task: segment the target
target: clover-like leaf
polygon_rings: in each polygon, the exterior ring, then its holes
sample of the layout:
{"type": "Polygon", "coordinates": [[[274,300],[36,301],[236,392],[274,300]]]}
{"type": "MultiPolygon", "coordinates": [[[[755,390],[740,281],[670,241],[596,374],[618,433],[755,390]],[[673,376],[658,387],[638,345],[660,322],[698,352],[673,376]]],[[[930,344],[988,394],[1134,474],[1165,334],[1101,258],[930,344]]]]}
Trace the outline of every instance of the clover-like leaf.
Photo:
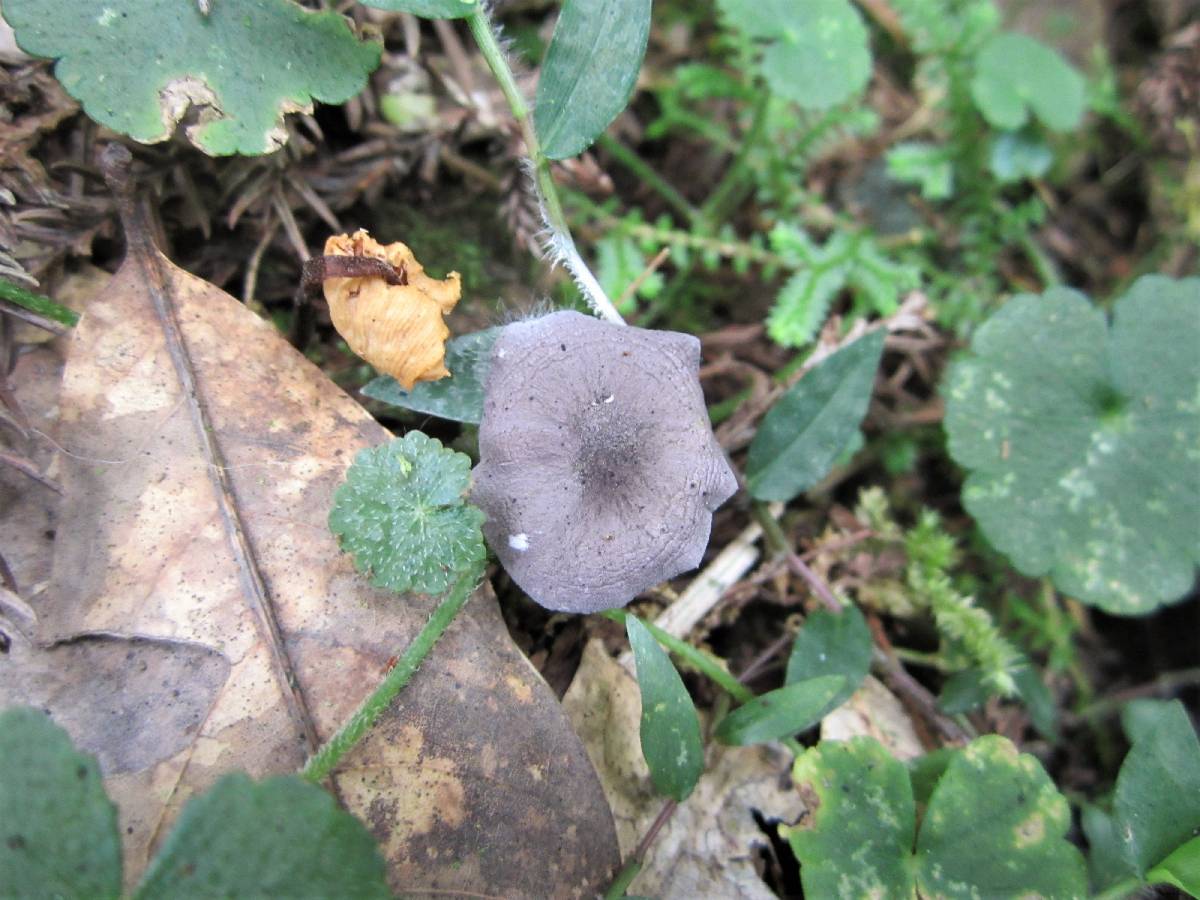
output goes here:
{"type": "Polygon", "coordinates": [[[39,710],[21,707],[0,713],[0,894],[7,896],[116,898],[121,890],[121,854],[116,809],[105,793],[97,760],[76,750],[66,732],[39,710]]]}
{"type": "Polygon", "coordinates": [[[972,354],[954,366],[947,380],[945,424],[952,456],[971,473],[963,486],[963,501],[991,543],[1028,576],[1050,574],[1059,589],[1116,614],[1142,614],[1189,591],[1200,552],[1200,372],[1200,279],[1175,280],[1147,275],[1116,304],[1111,330],[1103,313],[1075,291],[1063,289],[1015,297],[979,329],[972,343],[972,354]]]}
{"type": "Polygon", "coordinates": [[[374,585],[396,591],[438,594],[446,592],[459,575],[477,565],[486,556],[481,529],[484,514],[463,500],[470,484],[470,459],[416,430],[387,444],[360,451],[336,494],[328,523],[344,549],[351,553],[359,570],[369,574],[374,585]]]}
{"type": "Polygon", "coordinates": [[[975,73],[971,83],[972,97],[983,116],[995,127],[1012,131],[1024,126],[1031,114],[1052,130],[1067,131],[1078,126],[1084,111],[1084,81],[1081,75],[1055,50],[1026,35],[1013,32],[1001,32],[990,39],[980,49],[975,60],[975,73]]]}
{"type": "Polygon", "coordinates": [[[287,140],[282,118],[285,113],[312,110],[312,100],[339,104],[361,91],[380,59],[380,44],[357,40],[343,17],[334,11],[311,12],[288,0],[219,0],[206,17],[194,3],[162,3],[157,0],[5,0],[3,14],[16,33],[17,43],[29,54],[57,59],[55,76],[94,120],[146,144],[165,140],[191,107],[199,120],[185,129],[190,140],[208,155],[259,154],[274,151],[287,140]]]}
{"type": "Polygon", "coordinates": [[[749,38],[764,43],[758,68],[773,93],[811,109],[828,109],[860,92],[870,78],[871,66],[868,33],[860,15],[849,0],[718,0],[718,7],[727,26],[741,31],[749,38]]]}
{"type": "Polygon", "coordinates": [[[243,773],[226,774],[208,793],[189,801],[158,855],[150,863],[134,900],[183,900],[196,897],[390,898],[385,865],[369,831],[354,817],[338,807],[329,793],[294,776],[275,777],[256,783],[243,773]]]}
{"type": "Polygon", "coordinates": [[[861,685],[869,670],[873,646],[871,635],[863,615],[856,606],[848,605],[839,614],[820,609],[810,615],[794,641],[787,665],[785,680],[787,684],[799,683],[814,678],[831,675],[841,675],[846,680],[825,711],[829,712],[849,698],[861,685]]]}
{"type": "Polygon", "coordinates": [[[392,376],[377,377],[362,388],[362,393],[366,396],[391,405],[455,421],[478,424],[482,415],[484,386],[490,367],[491,349],[500,331],[499,326],[459,336],[446,343],[445,367],[450,371],[450,377],[434,381],[416,383],[411,391],[405,391],[392,376]]]}
{"type": "Polygon", "coordinates": [[[378,9],[410,13],[423,18],[442,19],[464,18],[479,10],[479,0],[359,0],[363,5],[378,9]]]}

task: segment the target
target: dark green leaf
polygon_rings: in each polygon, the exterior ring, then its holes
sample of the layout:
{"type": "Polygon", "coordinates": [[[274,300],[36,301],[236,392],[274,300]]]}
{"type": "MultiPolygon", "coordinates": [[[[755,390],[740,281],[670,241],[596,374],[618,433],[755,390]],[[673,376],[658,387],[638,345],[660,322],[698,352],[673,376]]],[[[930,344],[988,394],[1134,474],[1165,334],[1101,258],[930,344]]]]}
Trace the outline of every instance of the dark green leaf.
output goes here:
{"type": "Polygon", "coordinates": [[[1114,802],[1117,833],[1123,837],[1125,857],[1139,876],[1156,867],[1197,834],[1200,824],[1200,743],[1181,702],[1140,701],[1126,716],[1126,726],[1132,740],[1132,746],[1118,774],[1114,802]]]}
{"type": "Polygon", "coordinates": [[[636,616],[630,615],[626,617],[626,629],[635,659],[642,704],[640,735],[643,753],[656,789],[677,801],[683,801],[692,791],[703,770],[704,758],[699,721],[694,705],[678,673],[666,653],[636,616]]]}
{"type": "Polygon", "coordinates": [[[975,60],[975,74],[971,84],[972,95],[981,113],[992,125],[1005,130],[1015,130],[1027,123],[1030,112],[1049,128],[1059,131],[1070,130],[1078,126],[1084,111],[1084,81],[1081,75],[1055,50],[1026,35],[1002,31],[982,46],[975,60]]]}
{"type": "Polygon", "coordinates": [[[242,773],[225,775],[208,793],[190,800],[157,856],[152,861],[134,897],[138,900],[170,900],[201,897],[354,898],[389,898],[385,865],[368,830],[352,816],[339,808],[327,792],[294,776],[275,777],[256,783],[242,773]]]}
{"type": "Polygon", "coordinates": [[[1147,881],[1153,884],[1164,883],[1174,885],[1194,897],[1200,896],[1200,835],[1187,842],[1172,853],[1147,874],[1147,881]]]}
{"type": "Polygon", "coordinates": [[[927,804],[937,783],[954,757],[961,751],[960,748],[939,748],[907,762],[915,802],[920,805],[927,804]]]}
{"type": "Polygon", "coordinates": [[[843,703],[860,687],[869,669],[873,646],[871,635],[862,613],[853,605],[847,605],[840,614],[820,609],[808,617],[794,642],[787,666],[785,684],[789,685],[826,675],[842,675],[846,681],[822,716],[843,703]]]}
{"type": "Polygon", "coordinates": [[[1183,474],[1196,471],[1200,432],[1200,279],[1173,280],[1151,275],[1138,280],[1117,305],[1110,330],[1101,311],[1076,292],[1064,289],[1013,298],[975,333],[971,354],[953,367],[947,380],[945,426],[952,456],[969,471],[962,499],[991,543],[1010,557],[1017,569],[1032,577],[1049,573],[1060,590],[1116,614],[1142,614],[1190,590],[1200,558],[1200,480],[1183,474]]]}
{"type": "Polygon", "coordinates": [[[877,330],[855,341],[822,362],[790,388],[766,415],[751,445],[746,470],[749,492],[758,499],[788,501],[819,481],[857,430],[866,412],[884,343],[884,331],[877,330]]]}
{"type": "Polygon", "coordinates": [[[418,382],[411,391],[405,391],[392,376],[382,376],[371,381],[361,391],[366,396],[399,407],[455,421],[478,424],[482,413],[483,387],[489,370],[492,346],[501,329],[494,327],[482,331],[461,335],[448,342],[446,349],[446,366],[451,373],[450,377],[430,382],[418,382]]]}
{"type": "Polygon", "coordinates": [[[416,430],[385,445],[360,450],[335,496],[328,523],[344,549],[353,554],[357,568],[371,576],[374,585],[400,592],[443,594],[461,573],[468,572],[486,556],[482,533],[483,512],[463,500],[470,483],[470,459],[464,454],[444,448],[441,443],[416,430]]]}
{"type": "Polygon", "coordinates": [[[1040,177],[1048,171],[1053,161],[1053,151],[1039,135],[1025,131],[1015,132],[1004,131],[992,140],[989,163],[992,172],[1001,182],[1013,182],[1040,177]]]}
{"type": "Polygon", "coordinates": [[[105,793],[99,768],[94,758],[76,751],[69,736],[42,712],[28,708],[13,708],[0,714],[0,895],[22,897],[116,898],[121,890],[121,856],[116,809],[105,793]]]}
{"type": "Polygon", "coordinates": [[[566,0],[541,69],[534,113],[534,125],[545,155],[552,160],[576,156],[588,147],[625,107],[634,88],[646,47],[650,27],[651,0],[566,0]]]}
{"type": "Polygon", "coordinates": [[[938,697],[938,705],[942,711],[950,715],[957,715],[979,707],[991,696],[993,692],[982,670],[974,667],[952,674],[944,683],[938,697]]]}
{"type": "Polygon", "coordinates": [[[149,144],[169,138],[190,104],[197,121],[185,129],[190,141],[210,155],[271,153],[285,142],[284,112],[311,108],[312,100],[339,104],[361,91],[380,58],[380,44],[357,41],[343,16],[332,10],[313,13],[288,0],[217,0],[206,17],[194,3],[162,3],[157,0],[4,0],[4,16],[15,31],[18,44],[29,54],[58,59],[54,74],[93,120],[149,144]]]}
{"type": "Polygon", "coordinates": [[[846,742],[826,741],[802,754],[794,765],[794,781],[807,809],[799,822],[784,832],[801,864],[801,878],[807,898],[868,897],[907,898],[913,895],[912,851],[915,815],[910,783],[905,769],[874,738],[858,737],[846,742]]]}
{"type": "Polygon", "coordinates": [[[1116,825],[1111,815],[1097,806],[1090,805],[1083,808],[1081,814],[1081,824],[1088,843],[1088,867],[1093,893],[1097,893],[1118,883],[1132,874],[1131,868],[1124,858],[1122,841],[1116,830],[1116,825]]]}
{"type": "Polygon", "coordinates": [[[1025,704],[1032,723],[1039,733],[1052,740],[1057,740],[1057,710],[1055,698],[1043,681],[1037,670],[1027,658],[1023,657],[1013,673],[1014,682],[1022,700],[1025,704]]]}
{"type": "Polygon", "coordinates": [[[364,6],[390,11],[407,12],[420,17],[435,19],[465,18],[475,12],[479,7],[478,0],[359,0],[364,6]]]}
{"type": "Polygon", "coordinates": [[[830,675],[810,679],[775,690],[759,696],[731,712],[721,722],[715,732],[716,739],[728,744],[745,745],[766,742],[793,735],[817,724],[843,690],[847,679],[841,675],[830,675]]]}
{"type": "Polygon", "coordinates": [[[953,898],[1032,896],[1072,898],[1086,895],[1086,878],[1082,855],[1064,838],[1071,821],[1068,805],[1034,757],[1018,753],[1009,740],[991,734],[972,742],[952,759],[933,791],[917,841],[917,880],[922,896],[953,898]]]}

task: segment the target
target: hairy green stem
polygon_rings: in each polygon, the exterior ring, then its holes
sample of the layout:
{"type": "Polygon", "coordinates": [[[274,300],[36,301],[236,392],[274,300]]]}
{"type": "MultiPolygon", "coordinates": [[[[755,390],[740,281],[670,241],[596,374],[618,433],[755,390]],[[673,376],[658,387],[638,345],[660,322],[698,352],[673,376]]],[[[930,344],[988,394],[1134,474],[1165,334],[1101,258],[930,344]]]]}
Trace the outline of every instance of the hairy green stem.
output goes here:
{"type": "Polygon", "coordinates": [[[38,315],[71,327],[75,326],[79,320],[79,315],[72,310],[57,303],[48,297],[27,290],[5,279],[0,279],[0,299],[6,300],[24,308],[38,315]]]}
{"type": "Polygon", "coordinates": [[[458,580],[436,608],[428,621],[380,684],[364,701],[340,729],[310,758],[301,771],[301,777],[318,784],[329,775],[344,755],[362,739],[408,682],[471,595],[480,576],[479,569],[472,569],[458,580]]]}

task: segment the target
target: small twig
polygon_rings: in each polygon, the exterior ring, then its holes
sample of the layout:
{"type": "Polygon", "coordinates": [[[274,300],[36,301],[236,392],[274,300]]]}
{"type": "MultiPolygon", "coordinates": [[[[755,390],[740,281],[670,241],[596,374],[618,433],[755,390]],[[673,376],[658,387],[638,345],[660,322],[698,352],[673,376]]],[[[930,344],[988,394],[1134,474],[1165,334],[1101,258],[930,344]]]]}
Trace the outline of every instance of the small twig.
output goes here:
{"type": "Polygon", "coordinates": [[[7,314],[40,328],[56,335],[62,335],[68,333],[68,328],[58,322],[40,315],[24,307],[0,298],[0,314],[7,314]]]}
{"type": "Polygon", "coordinates": [[[26,459],[0,450],[0,464],[8,465],[57,494],[62,495],[63,491],[55,481],[42,473],[33,463],[26,459]]]}
{"type": "Polygon", "coordinates": [[[670,248],[664,246],[633,281],[626,287],[618,298],[615,305],[619,307],[632,297],[641,286],[661,265],[670,255],[670,248]]]}
{"type": "Polygon", "coordinates": [[[1095,701],[1077,712],[1069,713],[1064,716],[1068,721],[1077,722],[1102,718],[1115,715],[1129,702],[1141,698],[1168,695],[1182,688],[1200,685],[1200,667],[1165,672],[1148,682],[1119,691],[1108,697],[1095,701]]]}

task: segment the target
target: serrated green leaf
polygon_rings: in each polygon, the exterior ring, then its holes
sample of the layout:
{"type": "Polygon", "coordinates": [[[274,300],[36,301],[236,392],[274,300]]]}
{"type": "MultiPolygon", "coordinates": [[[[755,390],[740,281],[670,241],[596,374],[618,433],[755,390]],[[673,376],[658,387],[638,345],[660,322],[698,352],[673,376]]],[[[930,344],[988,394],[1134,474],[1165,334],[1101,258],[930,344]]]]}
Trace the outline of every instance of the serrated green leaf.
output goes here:
{"type": "Polygon", "coordinates": [[[1139,876],[1158,866],[1196,835],[1200,825],[1200,743],[1181,702],[1142,701],[1124,719],[1133,744],[1118,774],[1114,799],[1114,812],[1117,834],[1122,837],[1124,857],[1139,876]]]}
{"type": "Polygon", "coordinates": [[[574,157],[590,146],[626,106],[634,88],[645,52],[650,28],[651,0],[565,0],[539,77],[534,114],[534,125],[545,155],[552,160],[574,157]]]}
{"type": "Polygon", "coordinates": [[[747,485],[751,495],[759,499],[788,501],[820,480],[843,448],[856,432],[865,414],[884,343],[884,331],[878,330],[860,338],[823,361],[788,390],[766,415],[751,445],[746,468],[747,485]]]}
{"type": "Polygon", "coordinates": [[[1072,130],[1080,124],[1084,110],[1084,79],[1058,52],[1030,37],[1013,32],[1002,32],[989,39],[981,48],[975,59],[975,73],[971,83],[971,93],[980,112],[995,127],[1011,131],[1023,127],[1031,113],[1050,129],[1058,131],[1072,130]]]}
{"type": "Polygon", "coordinates": [[[1034,757],[1019,753],[1009,740],[991,734],[974,741],[951,759],[934,789],[917,840],[917,882],[922,896],[953,898],[1037,896],[1049,898],[1080,898],[1087,892],[1083,856],[1064,838],[1071,822],[1069,806],[1034,757]]]}
{"type": "Polygon", "coordinates": [[[136,900],[183,900],[197,897],[390,898],[384,862],[368,830],[350,814],[338,808],[329,793],[294,776],[273,777],[257,783],[242,773],[227,774],[207,793],[189,801],[135,893],[136,900]]]}
{"type": "Polygon", "coordinates": [[[479,9],[478,0],[358,0],[365,6],[388,11],[406,12],[420,17],[434,19],[450,19],[467,17],[479,9]]]}
{"type": "Polygon", "coordinates": [[[953,168],[949,149],[926,143],[910,142],[895,145],[886,155],[887,173],[893,180],[918,185],[922,196],[929,200],[940,200],[949,198],[953,192],[953,168]]]}
{"type": "Polygon", "coordinates": [[[454,421],[478,424],[482,415],[483,399],[483,388],[490,366],[491,349],[501,329],[494,327],[477,332],[461,335],[446,344],[446,367],[451,373],[450,377],[430,382],[418,382],[411,391],[405,391],[392,376],[381,376],[368,383],[361,391],[365,396],[402,408],[454,421]]]}
{"type": "Polygon", "coordinates": [[[845,286],[847,271],[845,264],[825,267],[804,269],[790,277],[780,292],[766,322],[768,333],[772,340],[786,347],[799,347],[811,341],[826,318],[832,298],[845,286]]]}
{"type": "Polygon", "coordinates": [[[116,898],[121,892],[121,855],[116,809],[105,793],[98,764],[92,756],[77,752],[68,734],[37,709],[17,708],[0,712],[0,895],[24,897],[116,898]]]}
{"type": "Polygon", "coordinates": [[[1042,176],[1049,170],[1054,158],[1052,149],[1038,134],[1025,131],[1016,132],[1006,131],[995,136],[991,143],[989,158],[989,169],[1000,181],[1009,183],[1042,176]]]}
{"type": "Polygon", "coordinates": [[[1194,897],[1200,896],[1200,835],[1181,846],[1153,869],[1147,873],[1147,881],[1152,884],[1164,883],[1173,885],[1194,897]]]}
{"type": "Polygon", "coordinates": [[[822,713],[822,717],[847,700],[861,685],[869,669],[873,646],[871,635],[862,613],[853,605],[847,605],[839,614],[820,609],[809,616],[795,639],[787,665],[785,683],[789,685],[828,675],[842,675],[846,682],[822,713]]]}
{"type": "Polygon", "coordinates": [[[626,618],[626,630],[634,655],[642,705],[640,737],[643,754],[649,768],[652,781],[658,791],[680,802],[689,796],[703,771],[704,757],[699,721],[694,705],[679,675],[667,654],[637,617],[629,614],[626,618]]]}
{"type": "Polygon", "coordinates": [[[475,567],[486,555],[482,534],[483,513],[464,499],[470,483],[470,459],[416,430],[385,445],[360,450],[335,496],[328,524],[344,549],[353,555],[357,569],[370,575],[373,585],[399,592],[443,594],[461,574],[475,567]]]}
{"type": "Polygon", "coordinates": [[[716,738],[724,743],[735,745],[746,745],[767,742],[796,734],[818,723],[844,689],[847,679],[841,675],[829,675],[809,679],[762,694],[726,715],[715,731],[716,738]]]}
{"type": "Polygon", "coordinates": [[[153,0],[4,0],[4,16],[15,31],[18,44],[29,54],[57,59],[55,75],[93,120],[148,144],[169,138],[191,101],[200,121],[186,128],[189,139],[208,155],[261,154],[273,151],[285,142],[284,113],[310,109],[313,100],[338,104],[360,92],[380,60],[381,45],[357,41],[344,18],[334,11],[311,12],[287,0],[219,0],[205,17],[194,3],[166,4],[153,0]]]}
{"type": "Polygon", "coordinates": [[[1077,292],[1063,289],[1015,297],[976,332],[971,354],[952,368],[946,383],[946,427],[951,455],[969,471],[962,499],[990,542],[1028,576],[1050,574],[1059,590],[1116,614],[1142,614],[1189,591],[1200,551],[1200,369],[1200,279],[1172,280],[1152,275],[1139,280],[1117,304],[1111,330],[1102,313],[1077,292]]]}
{"type": "Polygon", "coordinates": [[[861,91],[870,77],[871,59],[867,30],[856,8],[847,0],[806,0],[802,3],[786,0],[718,0],[718,7],[727,26],[742,31],[747,37],[764,43],[759,65],[760,72],[773,93],[811,109],[826,109],[840,103],[861,91]]]}
{"type": "Polygon", "coordinates": [[[799,824],[785,829],[785,835],[801,864],[800,872],[805,896],[814,898],[855,897],[907,898],[913,895],[912,847],[914,838],[915,814],[912,793],[906,769],[873,738],[859,737],[846,742],[825,741],[804,753],[795,763],[793,778],[807,809],[799,824]]]}

